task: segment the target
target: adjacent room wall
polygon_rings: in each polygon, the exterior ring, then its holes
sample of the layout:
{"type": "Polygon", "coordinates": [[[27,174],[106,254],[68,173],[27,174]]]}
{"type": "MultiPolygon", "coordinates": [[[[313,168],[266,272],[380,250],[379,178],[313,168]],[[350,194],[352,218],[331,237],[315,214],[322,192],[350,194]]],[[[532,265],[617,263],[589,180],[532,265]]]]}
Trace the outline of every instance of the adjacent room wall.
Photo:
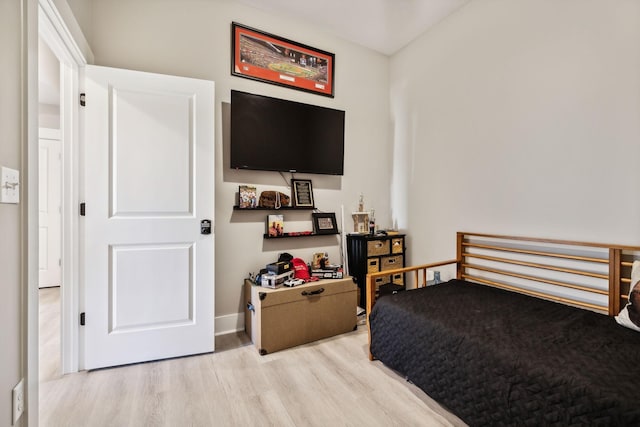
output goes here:
{"type": "MultiPolygon", "coordinates": [[[[238,184],[256,184],[259,191],[273,189],[289,193],[287,181],[276,172],[231,171],[228,166],[228,132],[225,127],[229,112],[230,90],[234,89],[339,109],[346,110],[345,173],[343,177],[296,174],[297,178],[312,178],[316,205],[321,211],[336,212],[339,222],[343,205],[345,213],[344,228],[349,231],[353,226],[350,213],[356,209],[360,192],[364,194],[366,208],[374,208],[381,227],[391,227],[390,204],[390,138],[388,98],[388,58],[324,33],[322,29],[281,16],[275,16],[228,1],[96,0],[93,6],[92,37],[92,50],[99,65],[213,80],[216,86],[216,207],[214,220],[216,244],[216,330],[221,331],[242,327],[242,282],[249,272],[256,272],[270,262],[276,261],[280,253],[287,252],[310,261],[314,252],[328,252],[331,262],[340,262],[339,240],[336,236],[310,238],[263,240],[267,212],[233,212],[232,207],[236,203],[238,184]],[[336,54],[335,99],[231,76],[230,72],[231,22],[237,22],[336,54]]],[[[311,228],[311,212],[285,212],[285,228],[302,230],[311,228]]]]}
{"type": "Polygon", "coordinates": [[[640,197],[634,189],[640,178],[640,3],[634,0],[480,0],[471,2],[391,58],[390,77],[394,155],[392,209],[407,207],[403,212],[393,212],[412,237],[413,259],[424,262],[455,257],[455,232],[460,230],[640,245],[640,197]]]}

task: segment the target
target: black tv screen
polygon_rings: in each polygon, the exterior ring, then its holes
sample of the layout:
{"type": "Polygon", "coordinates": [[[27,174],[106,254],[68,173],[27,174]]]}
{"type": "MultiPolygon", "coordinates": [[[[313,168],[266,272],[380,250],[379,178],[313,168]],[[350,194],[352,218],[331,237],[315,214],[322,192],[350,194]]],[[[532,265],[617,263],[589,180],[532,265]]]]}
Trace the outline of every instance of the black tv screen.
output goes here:
{"type": "Polygon", "coordinates": [[[344,137],[345,111],[231,90],[231,120],[230,167],[236,169],[244,169],[274,171],[285,171],[305,173],[343,175],[344,167],[344,137]]]}

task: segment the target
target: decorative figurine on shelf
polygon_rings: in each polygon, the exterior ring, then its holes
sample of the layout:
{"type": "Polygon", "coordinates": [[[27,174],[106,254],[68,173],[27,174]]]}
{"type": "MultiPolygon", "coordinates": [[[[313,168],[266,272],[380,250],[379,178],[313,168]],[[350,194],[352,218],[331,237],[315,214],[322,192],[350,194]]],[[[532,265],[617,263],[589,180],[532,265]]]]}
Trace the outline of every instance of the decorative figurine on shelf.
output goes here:
{"type": "Polygon", "coordinates": [[[358,206],[358,212],[352,212],[352,216],[354,223],[354,232],[359,233],[367,233],[369,225],[369,212],[364,212],[364,198],[362,192],[359,197],[358,206]]]}

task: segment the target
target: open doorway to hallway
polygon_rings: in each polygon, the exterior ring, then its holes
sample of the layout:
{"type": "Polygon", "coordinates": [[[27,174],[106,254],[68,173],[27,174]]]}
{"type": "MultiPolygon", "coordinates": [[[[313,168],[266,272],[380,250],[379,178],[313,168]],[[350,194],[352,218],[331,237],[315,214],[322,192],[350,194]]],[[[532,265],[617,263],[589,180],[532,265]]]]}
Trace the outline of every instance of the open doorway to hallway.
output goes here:
{"type": "Polygon", "coordinates": [[[39,176],[38,195],[39,247],[39,325],[49,325],[45,332],[40,327],[39,350],[39,359],[40,379],[61,375],[61,363],[60,330],[61,318],[60,295],[62,283],[62,160],[60,82],[61,77],[60,62],[46,42],[39,37],[38,62],[38,78],[39,82],[38,103],[39,142],[38,149],[39,176]]]}

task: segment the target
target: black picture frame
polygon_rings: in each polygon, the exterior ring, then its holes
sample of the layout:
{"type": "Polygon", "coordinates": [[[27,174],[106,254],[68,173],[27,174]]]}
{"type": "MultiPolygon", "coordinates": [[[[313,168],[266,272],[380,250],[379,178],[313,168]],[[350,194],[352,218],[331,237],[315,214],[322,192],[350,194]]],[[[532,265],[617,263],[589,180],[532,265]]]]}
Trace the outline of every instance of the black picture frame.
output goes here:
{"type": "Polygon", "coordinates": [[[311,208],[315,207],[314,202],[312,182],[311,180],[299,179],[291,179],[292,203],[292,207],[300,207],[311,208]]]}
{"type": "Polygon", "coordinates": [[[334,81],[335,55],[331,53],[275,35],[232,21],[231,74],[237,76],[308,92],[333,98],[335,85],[334,81]]]}
{"type": "Polygon", "coordinates": [[[335,213],[312,213],[312,218],[314,234],[338,234],[338,231],[335,213]]]}

